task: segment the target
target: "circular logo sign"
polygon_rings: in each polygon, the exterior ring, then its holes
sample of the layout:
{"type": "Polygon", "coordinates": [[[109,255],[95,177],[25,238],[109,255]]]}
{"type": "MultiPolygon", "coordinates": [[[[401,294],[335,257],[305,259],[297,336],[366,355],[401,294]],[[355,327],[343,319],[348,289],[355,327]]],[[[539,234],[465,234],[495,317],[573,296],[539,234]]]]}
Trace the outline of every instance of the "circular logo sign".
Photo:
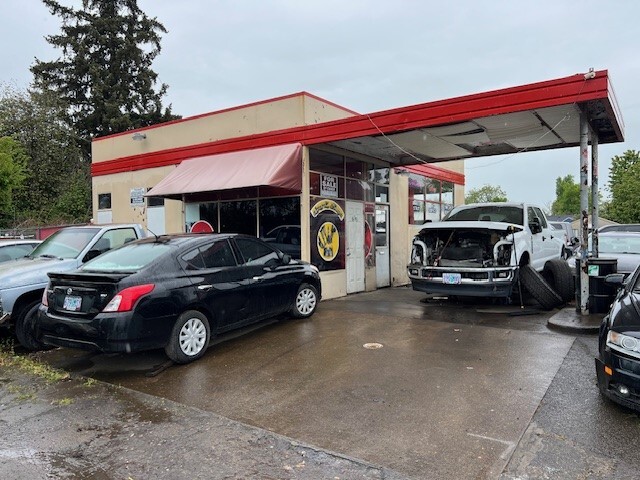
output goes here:
{"type": "Polygon", "coordinates": [[[192,225],[190,229],[191,234],[192,233],[211,233],[214,231],[212,225],[208,222],[203,220],[199,220],[192,225]]]}
{"type": "Polygon", "coordinates": [[[317,246],[319,254],[325,261],[329,262],[335,259],[338,253],[339,247],[339,235],[338,230],[332,222],[325,222],[319,228],[317,236],[317,246]]]}

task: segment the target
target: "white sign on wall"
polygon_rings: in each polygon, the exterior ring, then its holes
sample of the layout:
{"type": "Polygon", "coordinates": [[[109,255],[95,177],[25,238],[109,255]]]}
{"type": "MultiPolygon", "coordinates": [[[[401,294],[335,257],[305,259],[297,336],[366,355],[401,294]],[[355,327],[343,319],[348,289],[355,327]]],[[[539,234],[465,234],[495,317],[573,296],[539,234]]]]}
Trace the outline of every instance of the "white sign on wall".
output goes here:
{"type": "Polygon", "coordinates": [[[134,188],[130,190],[130,203],[131,207],[139,207],[145,205],[145,199],[144,195],[146,192],[146,188],[141,187],[139,188],[134,188]]]}
{"type": "Polygon", "coordinates": [[[321,196],[326,197],[331,197],[338,198],[338,177],[334,175],[321,174],[321,181],[320,192],[321,196]]]}

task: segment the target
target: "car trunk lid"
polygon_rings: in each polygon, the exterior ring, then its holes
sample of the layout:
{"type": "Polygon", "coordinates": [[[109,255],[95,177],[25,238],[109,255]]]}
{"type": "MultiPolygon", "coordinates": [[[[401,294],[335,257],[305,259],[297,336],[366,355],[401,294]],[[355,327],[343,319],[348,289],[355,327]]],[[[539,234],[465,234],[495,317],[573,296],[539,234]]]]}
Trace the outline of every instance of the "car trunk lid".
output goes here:
{"type": "Polygon", "coordinates": [[[101,312],[104,308],[120,289],[120,282],[131,273],[119,273],[99,274],[77,273],[69,274],[49,273],[50,281],[47,291],[48,308],[50,313],[73,316],[80,318],[89,319],[94,317],[101,312]]]}

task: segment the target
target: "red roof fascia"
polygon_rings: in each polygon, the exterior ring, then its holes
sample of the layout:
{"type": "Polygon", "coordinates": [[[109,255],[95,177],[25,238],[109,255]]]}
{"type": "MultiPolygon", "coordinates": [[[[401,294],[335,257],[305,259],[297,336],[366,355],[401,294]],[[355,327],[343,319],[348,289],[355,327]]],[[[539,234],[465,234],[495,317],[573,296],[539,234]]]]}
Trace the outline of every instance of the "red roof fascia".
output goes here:
{"type": "Polygon", "coordinates": [[[482,117],[599,99],[608,99],[610,94],[607,70],[597,71],[594,79],[585,80],[583,73],[564,78],[459,97],[346,118],[339,120],[212,142],[120,158],[92,164],[91,173],[95,176],[177,164],[186,158],[293,143],[310,145],[359,137],[393,133],[420,128],[456,123],[482,117]]]}
{"type": "Polygon", "coordinates": [[[418,165],[404,166],[400,168],[431,178],[449,182],[460,185],[465,185],[465,174],[460,173],[430,164],[422,164],[418,165]]]}

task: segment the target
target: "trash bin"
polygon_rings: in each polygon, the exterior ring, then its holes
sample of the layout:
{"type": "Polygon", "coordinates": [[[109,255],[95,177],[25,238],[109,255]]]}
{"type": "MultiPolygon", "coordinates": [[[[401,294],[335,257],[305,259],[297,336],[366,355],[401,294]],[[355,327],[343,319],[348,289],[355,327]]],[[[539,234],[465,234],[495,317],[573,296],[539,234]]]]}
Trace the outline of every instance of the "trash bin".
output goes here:
{"type": "Polygon", "coordinates": [[[615,286],[607,285],[605,281],[606,276],[613,273],[617,273],[617,259],[613,258],[589,258],[587,261],[587,266],[589,277],[589,301],[588,303],[589,313],[607,313],[617,294],[617,289],[615,286]]]}

